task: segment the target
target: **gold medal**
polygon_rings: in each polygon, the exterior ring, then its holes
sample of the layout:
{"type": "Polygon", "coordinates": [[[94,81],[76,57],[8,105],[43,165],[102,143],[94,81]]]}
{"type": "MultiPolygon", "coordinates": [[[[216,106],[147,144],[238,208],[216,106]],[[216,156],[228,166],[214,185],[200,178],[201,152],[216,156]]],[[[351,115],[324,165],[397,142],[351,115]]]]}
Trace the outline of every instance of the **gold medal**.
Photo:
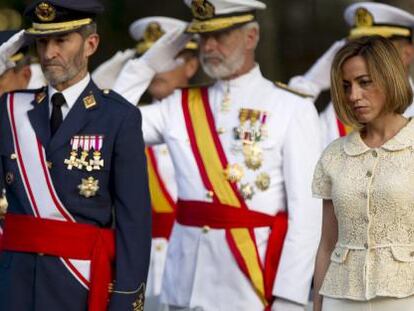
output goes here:
{"type": "Polygon", "coordinates": [[[82,179],[82,181],[80,185],[78,185],[78,189],[80,190],[79,194],[87,198],[89,198],[96,195],[96,194],[99,189],[99,180],[95,180],[93,177],[89,177],[86,179],[82,179]]]}
{"type": "Polygon", "coordinates": [[[255,193],[254,192],[254,188],[249,184],[242,184],[240,187],[240,192],[242,196],[245,200],[251,200],[255,193]]]}
{"type": "Polygon", "coordinates": [[[243,167],[236,163],[237,164],[228,165],[226,169],[224,171],[225,178],[230,182],[233,183],[238,182],[243,178],[244,174],[244,172],[243,167]]]}
{"type": "Polygon", "coordinates": [[[77,156],[78,154],[76,150],[72,150],[70,154],[70,158],[64,160],[64,164],[66,164],[68,170],[72,170],[73,167],[78,167],[78,161],[77,156]]]}
{"type": "Polygon", "coordinates": [[[87,168],[88,164],[89,164],[87,160],[86,161],[87,156],[88,158],[89,152],[85,150],[82,150],[80,159],[77,159],[77,167],[80,171],[83,167],[87,168]]]}
{"type": "Polygon", "coordinates": [[[266,191],[270,186],[271,180],[269,175],[268,174],[263,172],[258,175],[255,182],[257,188],[262,191],[266,191]]]}
{"type": "Polygon", "coordinates": [[[263,160],[263,152],[261,148],[258,145],[254,144],[249,144],[251,145],[247,145],[243,146],[243,152],[245,159],[245,164],[248,168],[252,170],[256,170],[260,168],[262,164],[263,160]]]}

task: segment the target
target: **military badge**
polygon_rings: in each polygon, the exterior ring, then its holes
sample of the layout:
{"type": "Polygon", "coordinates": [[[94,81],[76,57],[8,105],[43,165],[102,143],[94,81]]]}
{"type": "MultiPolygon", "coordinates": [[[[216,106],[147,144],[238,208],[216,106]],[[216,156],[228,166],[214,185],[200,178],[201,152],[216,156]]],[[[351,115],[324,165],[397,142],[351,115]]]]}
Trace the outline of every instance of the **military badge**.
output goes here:
{"type": "Polygon", "coordinates": [[[35,13],[38,19],[43,22],[49,22],[53,21],[56,17],[56,9],[50,4],[46,2],[42,2],[38,4],[35,10],[35,13]]]}
{"type": "Polygon", "coordinates": [[[193,0],[191,4],[191,8],[193,16],[197,19],[202,20],[210,19],[214,17],[215,12],[215,8],[214,5],[207,0],[193,0]]]}
{"type": "Polygon", "coordinates": [[[71,139],[71,146],[72,146],[69,159],[65,159],[63,163],[67,165],[67,169],[71,171],[73,167],[78,167],[78,156],[79,140],[79,136],[76,136],[71,139]]]}
{"type": "Polygon", "coordinates": [[[267,190],[270,186],[270,182],[271,182],[270,176],[266,173],[262,172],[264,173],[259,174],[256,179],[255,183],[257,188],[262,191],[263,191],[267,190]]]}
{"type": "Polygon", "coordinates": [[[93,153],[92,159],[89,160],[89,164],[86,169],[89,171],[95,170],[99,170],[104,167],[104,161],[101,157],[101,150],[103,143],[103,136],[101,135],[98,135],[94,136],[89,136],[90,141],[89,146],[94,150],[93,153]]]}
{"type": "Polygon", "coordinates": [[[355,23],[356,27],[369,27],[373,25],[374,23],[374,19],[372,14],[365,8],[361,7],[362,8],[358,8],[355,13],[355,23]]]}
{"type": "Polygon", "coordinates": [[[262,164],[263,160],[263,152],[261,148],[256,144],[245,144],[243,148],[243,152],[245,159],[245,164],[248,168],[252,170],[256,170],[260,168],[262,164]]]}
{"type": "Polygon", "coordinates": [[[245,183],[247,184],[243,184],[240,186],[240,190],[239,190],[242,196],[245,200],[251,200],[254,195],[255,194],[254,189],[252,185],[245,183]]]}
{"type": "Polygon", "coordinates": [[[87,109],[89,109],[97,105],[95,98],[93,94],[91,94],[83,98],[84,107],[87,109]]]}
{"type": "Polygon", "coordinates": [[[88,198],[92,197],[96,195],[99,189],[99,180],[97,180],[92,177],[88,177],[87,179],[82,179],[82,181],[80,185],[78,185],[79,193],[81,195],[87,198],[88,198]]]}
{"type": "Polygon", "coordinates": [[[165,32],[163,30],[161,26],[158,22],[153,22],[149,23],[145,30],[143,35],[144,41],[153,43],[155,42],[163,36],[165,32]]]}
{"type": "Polygon", "coordinates": [[[228,165],[226,169],[224,171],[225,178],[231,183],[240,182],[244,175],[244,172],[243,167],[236,163],[237,164],[228,165]]]}
{"type": "Polygon", "coordinates": [[[145,285],[143,284],[141,284],[138,290],[136,300],[132,303],[133,311],[142,311],[144,310],[145,292],[145,285]]]}

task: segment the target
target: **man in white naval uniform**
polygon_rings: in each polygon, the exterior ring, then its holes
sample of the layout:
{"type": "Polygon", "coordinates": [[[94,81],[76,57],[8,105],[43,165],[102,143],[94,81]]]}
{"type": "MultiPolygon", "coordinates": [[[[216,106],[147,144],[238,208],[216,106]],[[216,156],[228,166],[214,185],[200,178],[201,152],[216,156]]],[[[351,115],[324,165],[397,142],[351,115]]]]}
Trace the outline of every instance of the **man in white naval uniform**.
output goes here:
{"type": "MultiPolygon", "coordinates": [[[[414,16],[403,10],[386,4],[369,2],[358,2],[347,7],[344,12],[344,16],[346,23],[350,26],[349,40],[363,36],[378,35],[388,38],[393,42],[400,54],[403,62],[409,75],[410,67],[414,62],[414,47],[413,42],[414,16]]],[[[316,99],[322,90],[326,90],[330,88],[330,70],[332,61],[335,54],[345,42],[345,40],[341,40],[334,43],[328,51],[302,76],[298,76],[291,79],[289,85],[293,88],[312,95],[316,99]]],[[[350,129],[340,123],[336,116],[333,105],[331,102],[320,115],[324,147],[335,139],[348,133],[350,129]]],[[[405,110],[404,116],[409,117],[414,116],[414,103],[405,110]]],[[[413,80],[410,77],[410,84],[414,88],[413,80]]]]}
{"type": "MultiPolygon", "coordinates": [[[[263,77],[255,60],[255,50],[259,37],[259,27],[255,19],[255,10],[266,8],[263,3],[253,0],[223,0],[195,1],[187,0],[186,4],[191,6],[195,18],[186,31],[200,33],[200,59],[205,72],[218,80],[214,85],[203,89],[204,108],[211,114],[210,125],[211,132],[220,146],[229,165],[217,174],[217,179],[227,177],[247,205],[247,214],[255,214],[273,219],[288,211],[288,227],[276,275],[270,282],[270,294],[261,292],[260,273],[247,276],[239,265],[240,257],[236,257],[233,248],[229,247],[228,231],[198,213],[208,216],[221,200],[221,188],[212,190],[206,184],[210,177],[210,166],[215,165],[213,160],[203,167],[195,151],[194,138],[191,134],[185,94],[199,94],[197,89],[177,91],[166,99],[141,109],[144,116],[143,130],[146,143],[150,145],[167,143],[176,171],[179,200],[177,218],[170,241],[162,290],[162,299],[173,310],[203,310],[207,311],[248,310],[303,310],[308,298],[316,249],[320,237],[321,215],[321,201],[312,198],[310,188],[314,165],[320,154],[319,127],[317,113],[311,102],[278,87],[263,77]],[[251,139],[250,134],[258,131],[262,134],[251,139]]],[[[132,102],[143,82],[139,75],[146,63],[149,71],[163,70],[159,64],[169,64],[175,58],[171,51],[180,49],[183,37],[172,36],[160,39],[142,58],[145,62],[126,64],[114,88],[132,102]]],[[[251,231],[257,250],[253,259],[248,254],[240,260],[259,260],[259,266],[266,266],[267,246],[272,234],[282,228],[265,225],[255,227],[251,231]]],[[[213,215],[221,221],[220,211],[238,210],[220,205],[218,214],[213,215]]],[[[196,141],[200,146],[211,138],[210,133],[196,141]]],[[[200,156],[212,157],[217,151],[212,148],[200,156]]],[[[210,131],[193,122],[196,137],[199,130],[210,131]]],[[[244,261],[250,268],[251,262],[244,261]]]]}
{"type": "MultiPolygon", "coordinates": [[[[152,241],[150,265],[147,282],[145,310],[150,311],[165,310],[167,306],[162,306],[159,300],[161,291],[162,279],[168,248],[168,241],[174,222],[177,197],[177,189],[173,164],[166,145],[162,144],[146,148],[150,186],[152,205],[152,241]]],[[[180,29],[187,27],[189,23],[170,17],[154,16],[137,19],[129,27],[130,36],[137,42],[135,50],[119,51],[110,59],[98,67],[93,74],[95,82],[102,88],[112,88],[123,66],[129,59],[141,57],[158,40],[163,36],[180,29]]],[[[191,78],[195,75],[199,67],[198,56],[198,41],[193,37],[179,53],[176,58],[177,66],[168,71],[148,76],[150,83],[146,91],[155,100],[160,100],[170,95],[178,88],[188,86],[191,78]]]]}

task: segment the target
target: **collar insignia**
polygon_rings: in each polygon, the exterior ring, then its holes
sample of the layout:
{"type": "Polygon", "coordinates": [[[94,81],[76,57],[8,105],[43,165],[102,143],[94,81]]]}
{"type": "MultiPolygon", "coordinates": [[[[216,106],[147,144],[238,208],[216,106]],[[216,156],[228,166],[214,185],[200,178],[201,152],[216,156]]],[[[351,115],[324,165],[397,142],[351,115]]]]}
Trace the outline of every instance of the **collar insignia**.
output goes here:
{"type": "Polygon", "coordinates": [[[193,0],[191,6],[192,13],[195,18],[200,20],[204,20],[213,18],[215,13],[215,8],[213,4],[212,4],[207,0],[193,0]]]}
{"type": "Polygon", "coordinates": [[[365,8],[364,8],[360,7],[362,8],[358,8],[355,13],[355,23],[356,27],[369,27],[373,25],[374,23],[374,19],[372,14],[365,8]]]}
{"type": "Polygon", "coordinates": [[[35,13],[39,20],[43,22],[49,22],[53,21],[56,17],[56,10],[53,6],[46,2],[40,2],[42,3],[38,4],[35,10],[35,13]]]}
{"type": "Polygon", "coordinates": [[[95,98],[93,94],[91,94],[83,98],[83,103],[85,108],[88,109],[95,107],[97,104],[95,98]]]}
{"type": "Polygon", "coordinates": [[[35,100],[37,104],[40,104],[46,96],[46,93],[42,91],[42,92],[37,93],[35,96],[35,100]]]}

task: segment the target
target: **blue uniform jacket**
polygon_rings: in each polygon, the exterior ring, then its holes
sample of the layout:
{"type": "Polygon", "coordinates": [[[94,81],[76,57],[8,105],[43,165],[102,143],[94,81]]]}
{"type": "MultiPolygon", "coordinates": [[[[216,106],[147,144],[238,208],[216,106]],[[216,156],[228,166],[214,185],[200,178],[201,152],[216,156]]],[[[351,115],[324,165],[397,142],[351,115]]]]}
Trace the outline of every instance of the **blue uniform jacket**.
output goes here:
{"type": "MultiPolygon", "coordinates": [[[[33,109],[28,112],[31,124],[46,151],[46,155],[53,183],[59,197],[65,207],[79,223],[84,223],[106,228],[115,227],[116,241],[115,281],[109,309],[118,311],[127,310],[141,310],[149,262],[151,238],[151,211],[147,180],[146,162],[141,127],[141,116],[139,110],[114,92],[101,90],[91,81],[76,102],[53,137],[50,137],[49,107],[47,89],[28,91],[44,94],[44,99],[33,100],[33,109]],[[71,138],[76,135],[103,135],[102,157],[105,165],[101,170],[88,171],[75,169],[69,170],[63,160],[69,158],[71,150],[71,138]],[[78,184],[90,175],[99,181],[100,188],[95,196],[87,198],[79,193],[78,184]],[[91,94],[95,100],[95,104],[88,108],[83,99],[91,94]]],[[[0,311],[44,311],[48,310],[77,311],[87,310],[87,301],[88,291],[79,283],[58,258],[40,254],[9,252],[0,253],[0,311]]],[[[5,96],[0,101],[0,152],[3,176],[9,175],[5,184],[9,204],[8,213],[33,215],[19,172],[17,162],[11,156],[15,151],[8,117],[5,96]]]]}

